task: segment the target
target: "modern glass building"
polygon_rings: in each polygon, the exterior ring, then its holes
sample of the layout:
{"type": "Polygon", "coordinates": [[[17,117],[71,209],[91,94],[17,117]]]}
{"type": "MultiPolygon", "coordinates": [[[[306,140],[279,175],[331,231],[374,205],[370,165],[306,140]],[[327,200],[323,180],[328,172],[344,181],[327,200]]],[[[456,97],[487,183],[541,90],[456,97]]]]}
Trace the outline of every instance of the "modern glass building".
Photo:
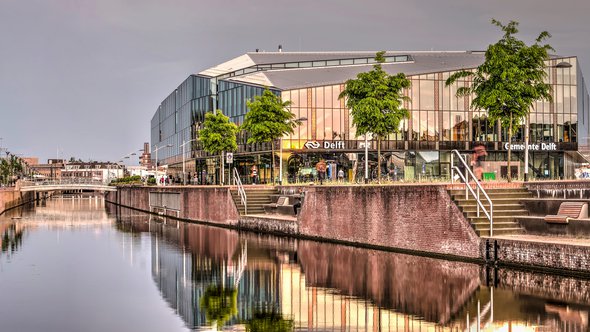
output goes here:
{"type": "MultiPolygon", "coordinates": [[[[282,178],[291,181],[306,181],[315,175],[314,165],[322,157],[329,163],[328,176],[335,178],[338,169],[343,169],[349,181],[363,177],[365,137],[357,137],[349,111],[338,97],[347,80],[373,68],[375,52],[255,52],[248,53],[189,77],[161,103],[151,122],[151,149],[159,149],[159,165],[168,165],[170,173],[179,173],[182,168],[182,144],[185,148],[186,169],[200,184],[219,181],[219,160],[202,152],[196,139],[206,113],[220,108],[234,123],[241,124],[247,111],[246,102],[262,92],[265,87],[292,103],[291,110],[297,118],[306,118],[293,134],[273,143],[283,161],[282,178]]],[[[383,69],[392,74],[405,73],[411,81],[411,87],[404,92],[410,99],[404,106],[410,110],[410,117],[402,122],[399,131],[381,142],[382,160],[378,163],[376,141],[369,141],[370,174],[375,174],[379,164],[384,173],[397,180],[448,177],[450,173],[450,152],[454,149],[464,152],[472,151],[475,144],[483,144],[487,147],[486,171],[499,178],[507,175],[507,132],[496,123],[489,123],[485,110],[476,110],[470,107],[472,97],[456,97],[457,88],[471,84],[468,80],[460,80],[450,86],[445,86],[445,80],[456,71],[474,69],[484,61],[484,52],[387,52],[383,69]]],[[[552,56],[546,64],[547,81],[551,86],[552,102],[539,102],[533,107],[529,119],[529,175],[536,178],[574,178],[576,169],[585,164],[590,138],[590,101],[576,56],[552,56]]],[[[247,144],[245,133],[238,138],[238,150],[234,154],[232,167],[236,167],[247,184],[250,166],[258,165],[261,181],[270,181],[271,144],[247,144]]],[[[513,138],[512,174],[522,176],[524,167],[524,125],[513,138]]],[[[280,173],[278,160],[275,166],[275,176],[280,173]]]]}

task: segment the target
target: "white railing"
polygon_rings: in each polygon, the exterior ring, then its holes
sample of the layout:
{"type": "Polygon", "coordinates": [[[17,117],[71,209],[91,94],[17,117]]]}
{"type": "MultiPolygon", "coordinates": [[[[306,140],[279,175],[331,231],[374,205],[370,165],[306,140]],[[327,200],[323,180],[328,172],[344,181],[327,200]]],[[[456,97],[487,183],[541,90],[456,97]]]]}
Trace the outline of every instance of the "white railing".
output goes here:
{"type": "Polygon", "coordinates": [[[36,180],[37,181],[24,180],[20,182],[22,187],[39,186],[45,186],[66,185],[76,185],[80,184],[91,185],[108,185],[108,183],[101,180],[92,179],[88,178],[60,178],[62,179],[36,180]]]}
{"type": "Polygon", "coordinates": [[[241,181],[239,173],[235,167],[233,170],[233,179],[234,183],[237,187],[239,196],[240,196],[241,202],[244,206],[244,214],[247,215],[247,197],[241,181]]]}
{"type": "Polygon", "coordinates": [[[471,193],[476,201],[477,211],[477,217],[480,217],[480,208],[488,219],[490,226],[490,237],[493,236],[493,205],[492,201],[481,185],[479,181],[465,161],[465,160],[461,155],[458,150],[451,150],[451,182],[454,183],[454,178],[455,172],[462,179],[465,184],[465,198],[469,199],[469,193],[471,193]],[[454,165],[454,159],[453,155],[456,155],[463,166],[465,170],[465,174],[462,174],[460,168],[454,165]],[[482,201],[480,194],[481,193],[489,204],[489,211],[487,210],[482,201]],[[475,191],[470,184],[469,181],[473,181],[475,184],[475,191]]]}

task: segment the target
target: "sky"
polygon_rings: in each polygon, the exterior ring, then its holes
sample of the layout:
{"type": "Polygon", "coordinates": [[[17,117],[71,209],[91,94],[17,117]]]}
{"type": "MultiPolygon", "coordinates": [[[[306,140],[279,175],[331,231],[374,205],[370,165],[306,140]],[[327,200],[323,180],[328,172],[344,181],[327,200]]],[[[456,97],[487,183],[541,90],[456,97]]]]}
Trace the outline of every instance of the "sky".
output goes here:
{"type": "Polygon", "coordinates": [[[150,120],[162,100],[190,75],[255,49],[275,51],[280,43],[285,51],[375,51],[482,50],[502,37],[499,29],[490,23],[492,17],[506,23],[511,20],[519,21],[520,37],[530,44],[543,29],[553,34],[549,42],[559,55],[577,55],[585,77],[590,77],[590,22],[590,0],[416,0],[408,1],[386,0],[294,0],[216,0],[0,0],[0,143],[0,147],[20,156],[37,156],[42,163],[48,158],[79,158],[84,160],[117,161],[139,149],[150,139],[150,120]]]}

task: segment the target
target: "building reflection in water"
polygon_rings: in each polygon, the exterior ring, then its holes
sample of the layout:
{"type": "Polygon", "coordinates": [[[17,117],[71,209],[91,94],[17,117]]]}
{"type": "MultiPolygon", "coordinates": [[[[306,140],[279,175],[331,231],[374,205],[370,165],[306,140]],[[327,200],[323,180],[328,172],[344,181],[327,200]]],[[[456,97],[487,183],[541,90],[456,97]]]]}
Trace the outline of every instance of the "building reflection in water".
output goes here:
{"type": "Polygon", "coordinates": [[[192,329],[209,325],[200,299],[211,284],[237,288],[237,313],[225,323],[235,327],[252,318],[252,313],[262,308],[279,312],[285,317],[294,320],[296,329],[326,331],[466,331],[469,319],[469,330],[476,331],[478,307],[479,303],[481,329],[487,331],[587,331],[590,291],[585,281],[524,272],[505,270],[496,271],[500,278],[490,282],[487,271],[479,265],[298,240],[253,234],[162,219],[136,214],[131,217],[129,210],[110,208],[120,214],[117,226],[120,230],[133,233],[150,232],[152,237],[152,275],[163,296],[192,329]],[[545,285],[538,280],[550,281],[545,285]]]}

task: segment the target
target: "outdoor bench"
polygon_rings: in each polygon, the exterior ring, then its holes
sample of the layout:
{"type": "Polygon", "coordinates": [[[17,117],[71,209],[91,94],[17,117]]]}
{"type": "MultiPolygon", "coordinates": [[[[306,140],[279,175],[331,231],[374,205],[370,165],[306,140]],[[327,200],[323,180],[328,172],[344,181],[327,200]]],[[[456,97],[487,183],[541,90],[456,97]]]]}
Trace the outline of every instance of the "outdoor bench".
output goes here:
{"type": "Polygon", "coordinates": [[[557,215],[548,215],[543,219],[548,223],[568,224],[569,219],[573,219],[588,218],[588,207],[587,203],[583,202],[561,202],[557,215]]]}

